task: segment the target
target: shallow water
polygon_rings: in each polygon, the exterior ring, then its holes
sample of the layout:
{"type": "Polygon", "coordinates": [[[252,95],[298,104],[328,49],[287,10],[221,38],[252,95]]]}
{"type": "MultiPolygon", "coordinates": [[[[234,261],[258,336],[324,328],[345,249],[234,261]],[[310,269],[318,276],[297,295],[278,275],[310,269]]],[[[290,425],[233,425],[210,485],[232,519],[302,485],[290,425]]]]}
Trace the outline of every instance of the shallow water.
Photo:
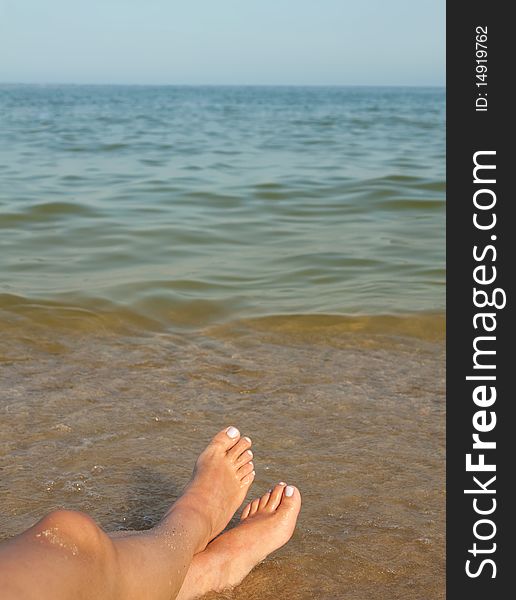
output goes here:
{"type": "Polygon", "coordinates": [[[424,337],[425,328],[415,327],[415,336],[372,333],[370,326],[339,319],[291,317],[250,321],[209,329],[196,335],[154,334],[131,338],[111,332],[56,335],[51,348],[43,340],[2,344],[4,398],[0,408],[0,455],[2,460],[0,529],[4,538],[30,525],[42,513],[60,505],[89,511],[107,529],[147,527],[154,522],[186,482],[196,456],[211,434],[231,422],[253,437],[257,478],[251,493],[259,495],[280,479],[297,484],[302,491],[304,503],[296,535],[289,545],[259,567],[229,598],[359,599],[374,598],[443,598],[444,580],[444,390],[442,318],[428,316],[432,339],[424,337]]]}
{"type": "Polygon", "coordinates": [[[148,528],[182,489],[196,456],[213,433],[231,422],[253,438],[257,478],[251,494],[261,494],[279,479],[299,485],[305,500],[295,536],[287,546],[256,569],[228,598],[341,600],[444,598],[444,406],[443,227],[444,168],[441,90],[118,88],[32,88],[0,87],[3,133],[0,201],[2,293],[0,297],[0,539],[10,537],[58,505],[88,511],[107,529],[148,528]]]}

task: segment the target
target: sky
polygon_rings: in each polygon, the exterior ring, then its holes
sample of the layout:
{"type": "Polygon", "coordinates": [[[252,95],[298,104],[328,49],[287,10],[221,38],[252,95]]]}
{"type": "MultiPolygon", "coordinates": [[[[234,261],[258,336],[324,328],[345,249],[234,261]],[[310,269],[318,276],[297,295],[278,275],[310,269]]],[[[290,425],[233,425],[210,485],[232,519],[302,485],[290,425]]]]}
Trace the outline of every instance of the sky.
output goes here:
{"type": "Polygon", "coordinates": [[[79,0],[0,0],[0,82],[44,83],[169,84],[289,85],[445,85],[445,0],[79,0]]]}

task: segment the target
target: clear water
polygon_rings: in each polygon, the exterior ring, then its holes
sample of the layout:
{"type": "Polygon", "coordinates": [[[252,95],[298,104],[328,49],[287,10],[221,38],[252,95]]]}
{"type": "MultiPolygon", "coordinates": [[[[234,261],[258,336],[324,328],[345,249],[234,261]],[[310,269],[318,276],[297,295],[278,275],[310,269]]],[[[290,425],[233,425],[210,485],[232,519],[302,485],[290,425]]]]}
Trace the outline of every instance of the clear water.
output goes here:
{"type": "Polygon", "coordinates": [[[444,293],[444,180],[443,91],[434,89],[89,87],[28,87],[0,87],[2,189],[0,199],[2,238],[1,267],[5,293],[93,308],[100,299],[170,324],[186,320],[195,325],[225,318],[281,313],[357,313],[376,314],[443,309],[444,293]]]}
{"type": "Polygon", "coordinates": [[[295,538],[277,556],[265,562],[229,597],[310,599],[439,598],[444,596],[444,146],[444,91],[440,89],[377,88],[317,88],[0,86],[0,494],[0,538],[12,535],[57,505],[88,510],[107,529],[149,526],[179,492],[203,443],[225,424],[234,423],[255,439],[257,475],[253,493],[260,494],[279,478],[299,485],[305,504],[295,538]]]}

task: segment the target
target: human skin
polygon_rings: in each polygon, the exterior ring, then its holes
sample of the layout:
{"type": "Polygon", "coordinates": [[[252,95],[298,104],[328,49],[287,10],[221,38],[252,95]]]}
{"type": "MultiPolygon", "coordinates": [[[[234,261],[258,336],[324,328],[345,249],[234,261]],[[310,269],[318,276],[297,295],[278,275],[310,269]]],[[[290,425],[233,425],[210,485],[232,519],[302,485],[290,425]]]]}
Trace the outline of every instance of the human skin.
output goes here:
{"type": "Polygon", "coordinates": [[[174,503],[156,526],[147,531],[106,533],[87,515],[79,512],[63,510],[54,511],[23,533],[0,545],[0,588],[4,600],[94,600],[172,600],[190,600],[210,591],[218,591],[238,584],[254,566],[274,550],[287,542],[293,532],[301,504],[298,488],[281,483],[261,498],[254,501],[243,510],[241,525],[219,536],[244,499],[255,476],[250,438],[242,437],[236,428],[229,427],[216,435],[197,460],[192,478],[179,499],[174,503]]]}

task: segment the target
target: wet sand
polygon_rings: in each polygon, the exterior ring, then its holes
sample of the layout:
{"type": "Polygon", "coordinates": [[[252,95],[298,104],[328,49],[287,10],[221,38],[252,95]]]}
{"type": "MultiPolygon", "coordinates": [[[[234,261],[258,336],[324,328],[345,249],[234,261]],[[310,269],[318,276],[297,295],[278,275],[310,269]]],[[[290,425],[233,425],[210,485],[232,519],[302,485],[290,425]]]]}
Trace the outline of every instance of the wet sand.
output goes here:
{"type": "Polygon", "coordinates": [[[20,312],[3,321],[0,355],[1,382],[0,423],[1,508],[0,513],[0,540],[25,529],[48,510],[61,506],[88,511],[107,530],[150,527],[179,493],[189,476],[196,456],[213,433],[231,422],[253,437],[257,475],[251,494],[259,495],[280,479],[297,485],[303,493],[304,504],[296,533],[289,544],[254,570],[239,588],[222,597],[238,599],[350,600],[444,598],[444,370],[443,317],[436,315],[402,318],[281,317],[237,321],[194,331],[120,331],[119,320],[92,325],[86,318],[58,328],[34,319],[34,310],[30,317],[20,312]]]}

